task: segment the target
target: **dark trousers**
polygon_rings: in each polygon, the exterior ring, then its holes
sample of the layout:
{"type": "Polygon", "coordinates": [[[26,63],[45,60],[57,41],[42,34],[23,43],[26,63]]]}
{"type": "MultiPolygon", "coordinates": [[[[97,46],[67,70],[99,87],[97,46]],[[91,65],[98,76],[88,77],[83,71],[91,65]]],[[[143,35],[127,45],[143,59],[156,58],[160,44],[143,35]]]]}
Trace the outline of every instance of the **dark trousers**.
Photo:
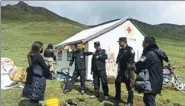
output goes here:
{"type": "Polygon", "coordinates": [[[115,81],[116,95],[115,96],[116,100],[120,100],[121,98],[121,83],[124,82],[126,86],[128,92],[128,96],[127,101],[129,103],[133,103],[134,93],[133,88],[130,87],[130,81],[124,81],[124,76],[120,74],[119,73],[115,81]]]}
{"type": "Polygon", "coordinates": [[[155,103],[156,95],[157,94],[145,93],[143,99],[143,100],[145,104],[145,106],[156,106],[156,101],[155,103]]]}
{"type": "Polygon", "coordinates": [[[80,75],[81,89],[81,90],[85,90],[85,78],[86,74],[85,70],[75,70],[73,73],[72,80],[71,78],[70,84],[70,88],[72,88],[77,80],[80,75]]]}
{"type": "Polygon", "coordinates": [[[101,78],[102,87],[104,94],[104,96],[108,96],[109,91],[107,79],[106,71],[104,70],[94,70],[93,76],[93,80],[95,93],[99,95],[100,85],[100,80],[101,78]]]}

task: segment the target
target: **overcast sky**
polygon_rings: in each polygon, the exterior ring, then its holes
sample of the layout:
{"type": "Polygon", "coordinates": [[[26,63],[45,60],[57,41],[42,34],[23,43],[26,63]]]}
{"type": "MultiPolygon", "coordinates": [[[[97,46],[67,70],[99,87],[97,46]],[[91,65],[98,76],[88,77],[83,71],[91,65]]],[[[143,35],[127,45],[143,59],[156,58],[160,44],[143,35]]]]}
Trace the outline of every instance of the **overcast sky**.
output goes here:
{"type": "MultiPolygon", "coordinates": [[[[121,19],[128,18],[132,18],[151,24],[170,23],[182,25],[185,25],[185,1],[25,1],[28,5],[35,6],[44,7],[52,11],[61,16],[66,17],[73,20],[87,25],[98,24],[102,22],[107,21],[118,18],[123,18],[121,19]]],[[[17,1],[1,1],[1,5],[14,4],[18,3],[17,2],[17,1]]]]}

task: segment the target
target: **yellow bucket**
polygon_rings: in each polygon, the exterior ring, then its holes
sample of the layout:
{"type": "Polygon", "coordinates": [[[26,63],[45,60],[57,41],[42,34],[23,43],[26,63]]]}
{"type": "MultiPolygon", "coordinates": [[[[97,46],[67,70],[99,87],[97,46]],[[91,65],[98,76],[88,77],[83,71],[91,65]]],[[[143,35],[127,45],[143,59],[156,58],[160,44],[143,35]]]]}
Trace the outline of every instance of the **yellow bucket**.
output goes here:
{"type": "Polygon", "coordinates": [[[59,99],[55,98],[51,99],[49,99],[45,101],[45,106],[59,106],[59,99]]]}

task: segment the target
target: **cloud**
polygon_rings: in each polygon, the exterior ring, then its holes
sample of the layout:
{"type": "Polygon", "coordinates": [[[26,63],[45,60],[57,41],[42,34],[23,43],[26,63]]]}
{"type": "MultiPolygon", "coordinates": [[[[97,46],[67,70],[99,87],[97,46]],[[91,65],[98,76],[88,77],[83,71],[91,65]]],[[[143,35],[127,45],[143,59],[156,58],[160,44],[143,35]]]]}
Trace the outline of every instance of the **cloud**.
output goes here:
{"type": "Polygon", "coordinates": [[[173,4],[169,5],[168,8],[164,9],[164,11],[162,13],[161,18],[161,22],[164,22],[169,23],[167,22],[173,23],[177,23],[183,25],[185,25],[185,2],[173,2],[173,4]]]}
{"type": "MultiPolygon", "coordinates": [[[[168,23],[181,24],[179,25],[185,24],[185,12],[184,14],[185,6],[185,2],[183,1],[173,1],[175,2],[169,1],[27,1],[25,2],[32,6],[37,6],[44,7],[56,13],[61,16],[66,17],[75,21],[77,21],[81,23],[90,25],[99,23],[113,19],[119,18],[123,18],[128,17],[137,19],[147,23],[154,24],[164,23],[168,23]]],[[[11,4],[15,4],[18,2],[14,1],[2,1],[2,5],[11,4]]]]}

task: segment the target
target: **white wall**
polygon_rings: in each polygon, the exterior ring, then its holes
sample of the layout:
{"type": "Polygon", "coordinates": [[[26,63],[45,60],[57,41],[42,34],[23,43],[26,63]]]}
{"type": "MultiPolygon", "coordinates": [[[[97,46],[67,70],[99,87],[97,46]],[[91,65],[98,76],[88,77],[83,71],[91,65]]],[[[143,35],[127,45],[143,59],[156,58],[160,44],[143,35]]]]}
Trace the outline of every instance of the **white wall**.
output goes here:
{"type": "MultiPolygon", "coordinates": [[[[62,68],[69,67],[69,65],[70,61],[67,61],[67,52],[68,51],[64,50],[62,52],[62,60],[58,60],[58,55],[56,56],[57,58],[56,65],[56,69],[57,71],[61,71],[62,68]]],[[[71,76],[74,70],[74,62],[73,65],[71,69],[70,70],[70,74],[71,76]]],[[[58,54],[57,52],[56,54],[58,54]]]]}
{"type": "MultiPolygon", "coordinates": [[[[107,59],[107,63],[106,65],[107,69],[107,74],[108,76],[112,76],[116,77],[117,75],[117,64],[115,63],[119,49],[119,45],[117,41],[118,41],[119,37],[127,37],[128,43],[128,45],[132,46],[136,54],[135,59],[135,61],[138,61],[142,53],[143,48],[142,47],[142,42],[144,38],[144,37],[139,31],[130,21],[126,21],[126,22],[118,27],[107,33],[99,37],[94,39],[91,41],[89,41],[89,46],[88,44],[89,51],[95,51],[94,46],[94,42],[96,41],[100,41],[101,47],[102,49],[106,49],[107,54],[109,54],[109,64],[107,59]],[[133,30],[128,35],[127,29],[130,25],[131,30],[133,30]],[[110,58],[110,55],[111,53],[113,58],[110,58]],[[131,40],[133,39],[137,40],[135,41],[131,40]]],[[[88,62],[88,78],[90,78],[91,80],[92,76],[90,75],[91,63],[91,58],[93,57],[89,57],[88,62]]]]}
{"type": "MultiPolygon", "coordinates": [[[[139,33],[139,31],[130,21],[126,21],[125,23],[114,29],[100,36],[99,37],[92,40],[87,43],[86,44],[86,51],[90,51],[94,52],[95,51],[94,46],[94,42],[96,41],[100,41],[102,49],[105,49],[107,53],[109,58],[107,61],[106,68],[107,66],[107,75],[110,76],[116,77],[117,75],[117,64],[115,63],[119,49],[119,45],[117,41],[118,41],[119,37],[127,37],[128,43],[128,45],[132,46],[136,54],[135,59],[136,63],[139,60],[142,53],[143,47],[142,49],[142,44],[144,37],[140,31],[139,33]],[[130,25],[131,30],[132,30],[130,34],[128,34],[127,29],[130,25]],[[112,54],[112,57],[114,58],[111,58],[110,54],[112,54]]],[[[64,67],[69,66],[69,61],[67,61],[67,51],[66,53],[64,49],[63,52],[62,60],[58,61],[57,62],[57,69],[60,70],[64,67]]],[[[85,59],[87,60],[86,63],[87,68],[86,71],[87,72],[86,75],[88,76],[86,76],[88,80],[92,80],[93,79],[91,73],[91,62],[92,56],[89,56],[85,59]]],[[[69,71],[73,72],[74,70],[74,63],[73,65],[73,69],[69,71]]]]}

